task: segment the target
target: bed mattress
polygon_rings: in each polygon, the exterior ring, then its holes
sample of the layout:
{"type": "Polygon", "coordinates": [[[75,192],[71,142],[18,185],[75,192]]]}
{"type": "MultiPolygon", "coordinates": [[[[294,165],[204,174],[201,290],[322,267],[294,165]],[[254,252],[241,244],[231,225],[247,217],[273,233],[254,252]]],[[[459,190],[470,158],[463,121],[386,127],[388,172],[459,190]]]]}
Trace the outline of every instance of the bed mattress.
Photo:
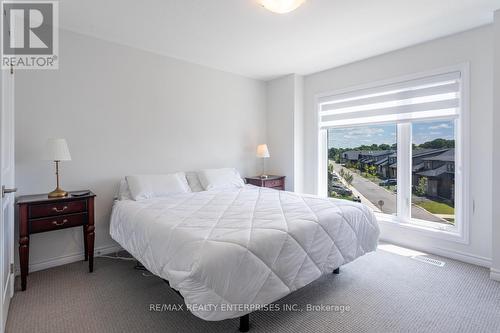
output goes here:
{"type": "Polygon", "coordinates": [[[195,315],[206,320],[220,320],[238,317],[251,312],[258,306],[269,304],[310,283],[325,274],[377,248],[379,229],[373,212],[364,205],[344,200],[328,199],[247,185],[243,187],[230,190],[196,192],[138,201],[127,200],[115,201],[111,217],[110,232],[112,238],[144,265],[152,273],[169,281],[171,286],[181,293],[188,308],[195,315]]]}

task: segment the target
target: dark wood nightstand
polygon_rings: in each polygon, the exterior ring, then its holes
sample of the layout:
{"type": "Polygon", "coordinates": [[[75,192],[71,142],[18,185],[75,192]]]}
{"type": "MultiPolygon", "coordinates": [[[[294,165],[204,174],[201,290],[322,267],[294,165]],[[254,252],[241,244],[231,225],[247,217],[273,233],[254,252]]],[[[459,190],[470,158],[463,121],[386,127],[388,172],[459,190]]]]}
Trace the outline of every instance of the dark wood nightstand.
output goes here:
{"type": "Polygon", "coordinates": [[[19,251],[21,274],[21,288],[26,291],[29,259],[29,235],[31,234],[82,226],[85,251],[85,261],[89,260],[89,272],[93,272],[93,259],[95,234],[94,219],[94,202],[95,194],[91,192],[83,196],[72,196],[73,192],[69,192],[68,196],[63,198],[48,198],[47,194],[21,196],[17,198],[17,204],[19,208],[19,251]]]}
{"type": "Polygon", "coordinates": [[[260,176],[252,177],[247,177],[245,178],[247,183],[250,184],[261,187],[274,188],[272,189],[283,190],[285,189],[285,176],[273,176],[271,175],[266,178],[261,178],[260,176]]]}

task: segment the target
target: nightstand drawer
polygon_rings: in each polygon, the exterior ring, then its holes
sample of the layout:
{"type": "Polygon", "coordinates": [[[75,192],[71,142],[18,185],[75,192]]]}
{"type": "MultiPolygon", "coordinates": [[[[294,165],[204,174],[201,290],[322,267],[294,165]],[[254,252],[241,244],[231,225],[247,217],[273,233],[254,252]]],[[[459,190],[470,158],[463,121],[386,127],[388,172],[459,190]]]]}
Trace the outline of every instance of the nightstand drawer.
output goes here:
{"type": "Polygon", "coordinates": [[[276,187],[281,187],[285,184],[284,183],[283,179],[279,179],[277,180],[271,180],[265,181],[265,187],[271,187],[269,188],[276,187]]]}
{"type": "Polygon", "coordinates": [[[38,218],[42,217],[55,216],[63,214],[69,214],[74,213],[85,212],[87,208],[87,200],[79,200],[77,201],[66,202],[58,203],[54,203],[34,205],[30,206],[29,213],[29,218],[38,218]]]}
{"type": "Polygon", "coordinates": [[[30,220],[30,233],[36,233],[67,228],[72,227],[84,225],[87,221],[87,213],[83,213],[79,214],[74,214],[70,215],[58,216],[48,218],[40,219],[30,220]]]}
{"type": "Polygon", "coordinates": [[[247,183],[252,185],[274,189],[279,190],[284,190],[285,186],[285,176],[281,176],[271,175],[267,177],[269,178],[261,178],[260,176],[252,177],[247,177],[245,178],[247,183]]]}

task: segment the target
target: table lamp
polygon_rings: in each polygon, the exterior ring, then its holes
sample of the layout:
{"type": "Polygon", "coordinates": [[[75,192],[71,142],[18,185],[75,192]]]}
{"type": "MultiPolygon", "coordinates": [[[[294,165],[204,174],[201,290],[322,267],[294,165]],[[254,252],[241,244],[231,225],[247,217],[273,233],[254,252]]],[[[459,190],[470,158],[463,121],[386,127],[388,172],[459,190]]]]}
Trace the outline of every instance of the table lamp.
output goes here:
{"type": "Polygon", "coordinates": [[[55,198],[64,197],[68,195],[68,193],[60,188],[59,175],[59,161],[70,161],[71,159],[70,153],[67,144],[66,140],[61,138],[57,138],[55,139],[49,139],[46,144],[46,160],[51,160],[55,162],[56,172],[56,189],[48,194],[48,198],[55,198]]]}
{"type": "Polygon", "coordinates": [[[267,144],[262,144],[257,146],[257,152],[256,156],[259,158],[262,158],[263,163],[262,170],[261,178],[264,179],[268,178],[268,175],[265,174],[265,159],[270,157],[270,154],[268,149],[267,144]]]}

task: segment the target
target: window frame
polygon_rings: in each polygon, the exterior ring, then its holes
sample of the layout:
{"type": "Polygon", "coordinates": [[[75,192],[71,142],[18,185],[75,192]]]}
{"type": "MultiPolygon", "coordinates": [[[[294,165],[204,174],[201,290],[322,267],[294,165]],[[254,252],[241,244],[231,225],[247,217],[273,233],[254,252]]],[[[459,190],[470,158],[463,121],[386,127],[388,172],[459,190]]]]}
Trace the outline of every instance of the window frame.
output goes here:
{"type": "MultiPolygon", "coordinates": [[[[315,95],[314,121],[316,136],[316,142],[315,193],[320,196],[327,197],[327,174],[328,154],[327,129],[320,127],[319,116],[321,105],[320,101],[327,97],[406,81],[420,79],[430,76],[449,73],[455,71],[459,71],[461,75],[460,84],[460,97],[459,116],[455,120],[455,226],[438,225],[434,222],[425,221],[411,218],[411,175],[412,160],[411,151],[412,137],[411,132],[413,123],[420,120],[395,123],[397,124],[398,164],[398,171],[397,216],[380,213],[376,213],[378,221],[383,224],[388,223],[393,226],[411,230],[424,234],[428,236],[469,245],[469,207],[470,203],[469,192],[469,146],[470,136],[469,132],[470,82],[470,64],[466,62],[460,64],[398,77],[319,94],[315,95]],[[403,155],[407,158],[398,158],[403,155]],[[406,170],[404,173],[399,170],[406,170]]],[[[429,119],[429,121],[440,120],[450,120],[449,117],[429,119]]],[[[364,125],[376,125],[373,123],[368,123],[364,125]]]]}

